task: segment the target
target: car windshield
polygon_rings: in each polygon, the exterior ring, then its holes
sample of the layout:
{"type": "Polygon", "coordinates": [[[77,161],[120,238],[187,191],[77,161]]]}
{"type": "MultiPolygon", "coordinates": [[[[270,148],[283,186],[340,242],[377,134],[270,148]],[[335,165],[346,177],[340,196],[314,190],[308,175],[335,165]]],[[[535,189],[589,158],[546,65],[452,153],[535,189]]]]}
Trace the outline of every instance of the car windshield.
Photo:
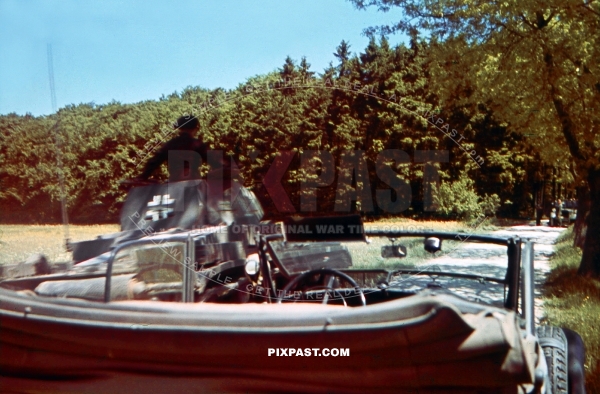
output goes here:
{"type": "MultiPolygon", "coordinates": [[[[372,287],[382,283],[388,288],[416,292],[426,288],[444,288],[473,301],[480,301],[500,306],[504,304],[506,297],[506,287],[504,283],[507,271],[507,247],[501,245],[477,242],[469,242],[469,236],[465,233],[462,237],[458,235],[455,240],[441,240],[441,250],[434,252],[425,250],[425,237],[404,237],[368,236],[369,243],[353,242],[343,243],[351,253],[353,264],[351,269],[357,272],[355,276],[359,278],[365,277],[365,286],[372,287]],[[404,246],[407,251],[388,257],[383,257],[382,248],[390,249],[394,246],[404,246]],[[370,270],[383,270],[379,273],[369,273],[370,270]]],[[[366,226],[366,230],[372,229],[376,226],[366,226]]]]}
{"type": "MultiPolygon", "coordinates": [[[[413,295],[426,290],[449,291],[468,300],[501,307],[509,305],[510,278],[520,273],[510,272],[511,243],[516,242],[513,238],[491,237],[474,234],[425,231],[405,231],[394,226],[386,226],[341,223],[348,220],[330,218],[302,220],[295,228],[280,222],[266,233],[263,226],[214,226],[186,232],[154,235],[122,243],[111,251],[74,267],[68,279],[43,282],[33,289],[38,295],[81,298],[97,301],[146,300],[177,302],[226,302],[231,303],[262,302],[316,302],[353,306],[413,295]],[[316,229],[348,229],[354,226],[362,230],[343,235],[334,232],[319,234],[316,229]],[[347,291],[360,288],[362,292],[347,291]]],[[[518,261],[519,255],[515,254],[511,260],[518,261]]]]}

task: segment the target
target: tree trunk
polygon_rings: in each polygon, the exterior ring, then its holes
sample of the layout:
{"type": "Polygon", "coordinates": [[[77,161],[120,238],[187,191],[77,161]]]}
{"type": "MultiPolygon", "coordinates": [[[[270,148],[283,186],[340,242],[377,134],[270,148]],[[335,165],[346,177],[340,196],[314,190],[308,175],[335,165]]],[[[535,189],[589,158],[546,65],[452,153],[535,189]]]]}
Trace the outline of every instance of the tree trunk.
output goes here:
{"type": "Polygon", "coordinates": [[[574,228],[575,239],[574,240],[574,246],[583,249],[585,241],[585,236],[587,231],[586,220],[589,213],[590,205],[590,199],[589,190],[587,186],[578,186],[577,189],[577,214],[575,223],[574,228]]]}
{"type": "Polygon", "coordinates": [[[557,199],[556,190],[556,169],[554,166],[552,169],[552,204],[556,204],[555,203],[557,199]]]}
{"type": "Polygon", "coordinates": [[[581,275],[600,278],[600,170],[596,169],[590,169],[588,176],[588,181],[590,189],[590,201],[589,212],[585,221],[587,228],[584,245],[582,259],[578,272],[581,275]]]}
{"type": "Polygon", "coordinates": [[[589,211],[585,220],[586,229],[582,260],[578,272],[581,275],[592,277],[600,277],[600,170],[586,164],[588,160],[588,156],[589,152],[582,151],[575,132],[576,127],[572,118],[567,109],[559,92],[554,84],[558,79],[552,54],[546,50],[544,55],[544,59],[548,73],[548,83],[550,87],[550,94],[556,111],[562,125],[562,131],[568,147],[573,159],[576,161],[578,169],[581,174],[587,172],[587,179],[589,187],[590,199],[589,211]]]}

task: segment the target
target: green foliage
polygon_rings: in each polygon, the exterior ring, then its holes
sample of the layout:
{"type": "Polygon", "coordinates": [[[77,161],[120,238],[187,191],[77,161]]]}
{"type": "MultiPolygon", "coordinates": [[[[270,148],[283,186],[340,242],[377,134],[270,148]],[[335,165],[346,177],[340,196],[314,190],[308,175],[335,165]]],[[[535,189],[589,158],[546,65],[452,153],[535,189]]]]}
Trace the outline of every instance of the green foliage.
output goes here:
{"type": "MultiPolygon", "coordinates": [[[[184,113],[194,113],[201,122],[201,138],[213,149],[219,149],[237,162],[247,186],[255,190],[269,215],[276,214],[271,200],[262,185],[263,178],[280,150],[297,152],[281,183],[299,210],[303,182],[316,178],[316,172],[301,167],[300,155],[307,150],[324,150],[333,154],[336,177],[331,184],[317,189],[318,212],[332,212],[337,195],[353,190],[357,182],[340,187],[341,157],[346,150],[364,151],[369,179],[357,181],[372,192],[390,188],[377,177],[375,162],[379,153],[389,148],[406,151],[411,163],[390,163],[400,181],[410,184],[413,204],[404,215],[423,215],[423,163],[415,163],[415,152],[426,150],[448,150],[451,162],[435,165],[447,186],[466,171],[473,175],[474,203],[467,199],[468,211],[452,211],[454,215],[469,217],[485,211],[495,211],[497,200],[477,197],[484,191],[513,202],[517,209],[529,203],[519,186],[527,184],[527,172],[522,164],[528,159],[527,146],[495,121],[490,110],[483,105],[442,106],[430,77],[432,47],[413,34],[409,46],[391,47],[385,38],[371,41],[362,53],[353,54],[349,43],[343,42],[335,49],[335,62],[318,76],[304,57],[299,63],[288,57],[279,71],[253,77],[233,90],[190,88],[159,99],[135,104],[71,105],[48,117],[17,116],[13,114],[0,117],[0,156],[2,160],[0,200],[6,208],[0,220],[18,222],[51,222],[60,219],[60,194],[57,165],[57,147],[63,162],[69,216],[72,221],[101,223],[115,220],[126,193],[118,182],[138,175],[149,154],[171,136],[171,123],[184,113]],[[425,113],[432,113],[463,134],[460,144],[442,132],[425,113]],[[469,153],[472,149],[486,156],[487,163],[480,168],[469,153]]],[[[354,207],[372,216],[382,213],[376,203],[372,212],[362,200],[354,207]]],[[[161,181],[167,178],[166,167],[154,176],[161,181]]]]}
{"type": "Polygon", "coordinates": [[[433,2],[426,0],[351,0],[359,8],[374,6],[381,10],[397,7],[402,9],[403,17],[394,24],[366,29],[369,34],[388,34],[400,31],[411,34],[421,31],[427,32],[431,39],[431,72],[443,101],[451,101],[459,105],[466,103],[484,103],[490,106],[496,116],[518,132],[535,133],[534,144],[543,149],[543,154],[548,161],[564,160],[572,155],[585,168],[585,158],[598,164],[599,135],[593,131],[598,125],[600,69],[600,26],[597,19],[600,14],[600,2],[596,0],[583,2],[571,0],[500,2],[478,2],[471,0],[460,0],[449,2],[433,2]]]}
{"type": "MultiPolygon", "coordinates": [[[[441,102],[454,106],[485,104],[499,121],[511,131],[530,137],[528,145],[536,149],[543,160],[570,174],[578,185],[583,185],[592,193],[589,226],[585,238],[580,274],[600,277],[600,142],[600,18],[600,0],[551,0],[547,1],[527,0],[508,2],[482,2],[470,0],[459,0],[438,2],[426,0],[351,0],[359,8],[374,6],[384,11],[394,7],[402,8],[402,18],[392,25],[370,28],[367,32],[387,34],[399,31],[415,34],[421,30],[429,35],[431,44],[430,57],[430,73],[437,86],[441,102]]],[[[522,190],[520,195],[527,195],[527,190],[522,190]]]]}
{"type": "Polygon", "coordinates": [[[439,187],[434,194],[434,199],[438,206],[438,212],[444,215],[456,217],[463,220],[470,221],[483,216],[494,216],[500,205],[500,199],[495,193],[489,196],[486,194],[482,197],[478,195],[474,187],[474,181],[463,173],[457,181],[451,182],[442,181],[439,187]]]}

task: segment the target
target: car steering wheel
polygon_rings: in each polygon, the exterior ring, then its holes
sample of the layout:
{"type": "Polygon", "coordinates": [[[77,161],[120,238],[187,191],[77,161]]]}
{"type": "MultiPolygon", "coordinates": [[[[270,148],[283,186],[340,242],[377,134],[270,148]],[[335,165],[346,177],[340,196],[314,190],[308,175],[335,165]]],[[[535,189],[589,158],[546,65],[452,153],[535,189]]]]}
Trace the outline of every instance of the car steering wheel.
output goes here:
{"type": "MultiPolygon", "coordinates": [[[[310,287],[308,289],[315,289],[332,290],[334,294],[339,294],[346,307],[347,305],[345,298],[341,293],[332,287],[336,277],[349,284],[354,288],[354,292],[360,297],[361,305],[366,307],[366,300],[363,291],[353,279],[348,275],[342,272],[332,269],[324,268],[322,269],[312,270],[299,275],[292,280],[285,286],[283,290],[278,291],[277,303],[281,304],[286,294],[299,287],[310,278],[318,274],[322,277],[318,279],[329,277],[328,284],[310,287]]],[[[327,304],[329,300],[329,294],[327,291],[323,298],[322,304],[327,304]]],[[[299,290],[304,294],[307,290],[299,290]]]]}

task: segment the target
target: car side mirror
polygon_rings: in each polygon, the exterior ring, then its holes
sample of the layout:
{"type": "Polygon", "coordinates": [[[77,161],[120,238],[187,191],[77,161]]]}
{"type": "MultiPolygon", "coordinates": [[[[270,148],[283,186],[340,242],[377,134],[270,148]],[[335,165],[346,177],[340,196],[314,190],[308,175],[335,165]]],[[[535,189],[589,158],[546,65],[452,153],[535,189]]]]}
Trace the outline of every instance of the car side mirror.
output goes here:
{"type": "Polygon", "coordinates": [[[441,250],[442,246],[442,240],[438,238],[432,237],[430,237],[425,239],[424,244],[424,248],[427,252],[434,253],[441,250]]]}
{"type": "Polygon", "coordinates": [[[384,258],[403,258],[407,256],[407,250],[405,246],[401,245],[385,245],[381,247],[381,256],[384,258]]]}

